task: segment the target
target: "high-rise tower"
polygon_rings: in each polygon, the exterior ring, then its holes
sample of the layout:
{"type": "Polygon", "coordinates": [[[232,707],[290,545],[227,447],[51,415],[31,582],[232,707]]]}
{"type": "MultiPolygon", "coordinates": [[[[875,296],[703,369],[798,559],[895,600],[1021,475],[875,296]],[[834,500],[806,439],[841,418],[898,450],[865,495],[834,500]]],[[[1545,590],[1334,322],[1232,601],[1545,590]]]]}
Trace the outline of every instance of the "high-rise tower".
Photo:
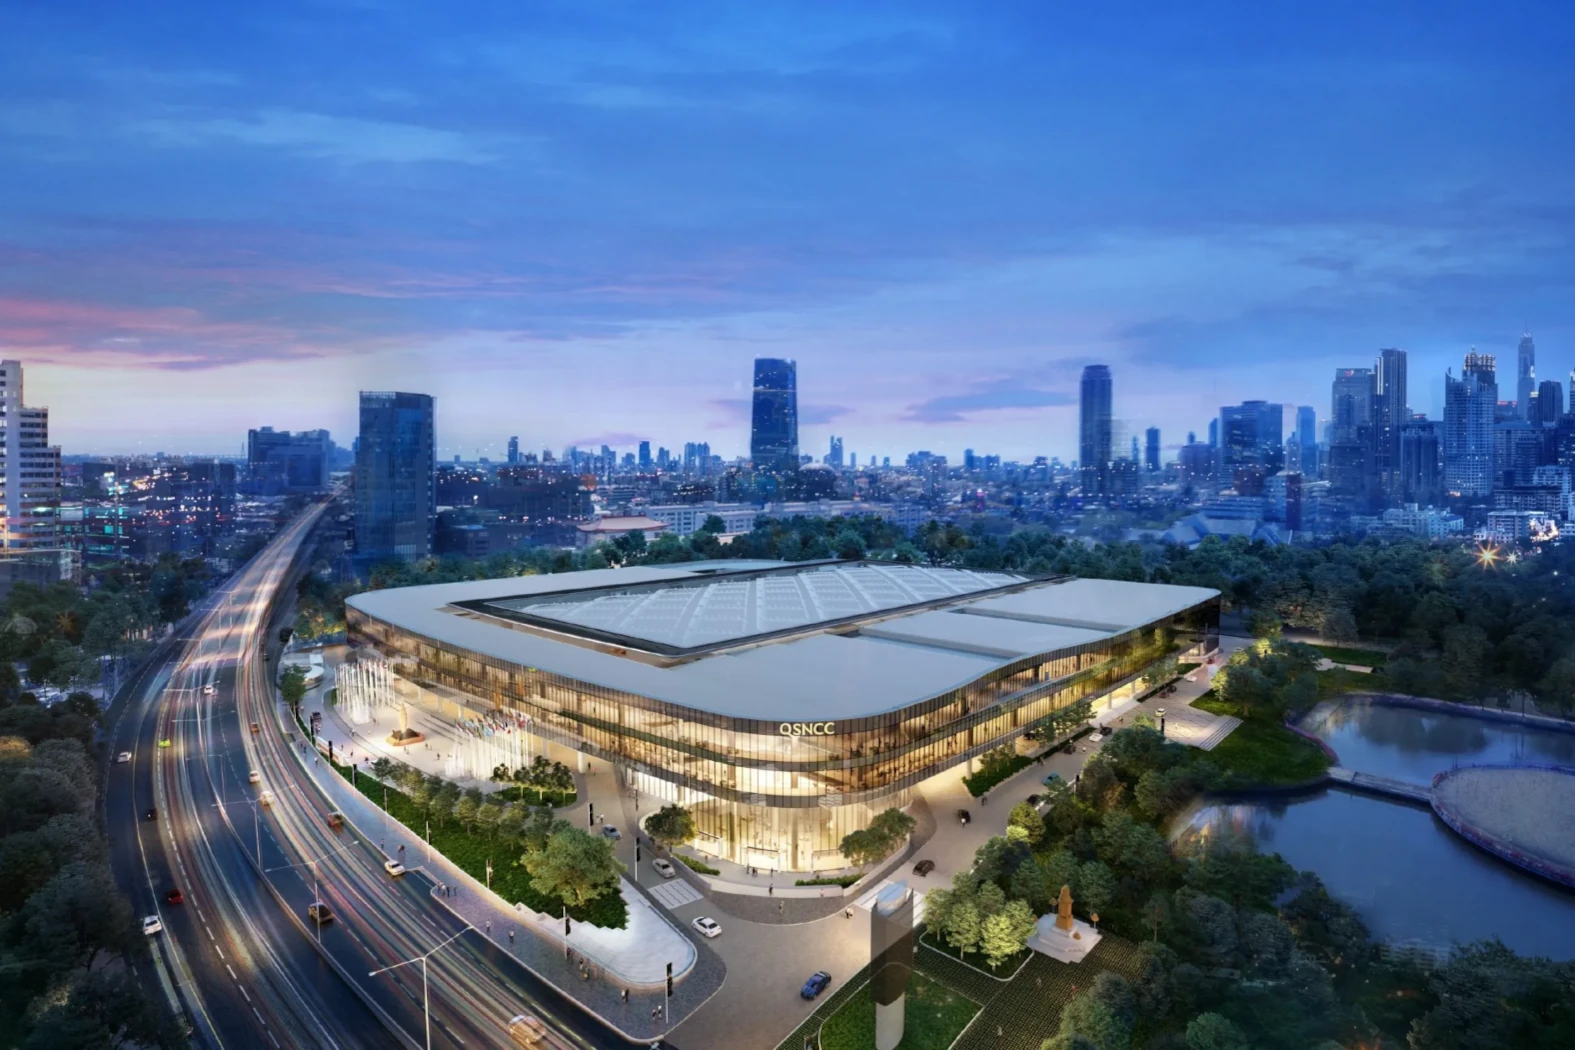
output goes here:
{"type": "Polygon", "coordinates": [[[1113,456],[1112,401],[1112,380],[1108,365],[1087,365],[1083,370],[1081,378],[1080,405],[1079,464],[1082,476],[1082,489],[1085,494],[1107,494],[1109,490],[1109,466],[1113,456]]]}
{"type": "Polygon", "coordinates": [[[1529,420],[1533,392],[1537,389],[1535,377],[1535,347],[1532,335],[1528,332],[1523,334],[1518,344],[1517,365],[1516,411],[1519,418],[1529,420]]]}
{"type": "Polygon", "coordinates": [[[1465,356],[1462,378],[1456,380],[1446,372],[1443,441],[1444,487],[1452,497],[1477,497],[1489,495],[1493,490],[1494,419],[1498,393],[1495,381],[1496,365],[1493,355],[1478,355],[1474,349],[1465,356]]]}
{"type": "Polygon", "coordinates": [[[427,394],[363,391],[360,395],[360,427],[355,472],[356,544],[358,553],[369,558],[424,558],[432,552],[436,516],[434,400],[427,394]]]}
{"type": "Polygon", "coordinates": [[[61,494],[60,448],[48,445],[48,408],[25,407],[23,400],[23,370],[20,360],[0,360],[0,461],[0,550],[50,549],[59,547],[59,513],[61,494]]]}
{"type": "Polygon", "coordinates": [[[790,473],[797,470],[799,456],[796,381],[796,362],[786,359],[757,358],[754,363],[754,381],[752,399],[751,458],[757,470],[790,473]]]}
{"type": "Polygon", "coordinates": [[[1405,351],[1397,349],[1383,349],[1379,353],[1373,375],[1372,400],[1373,471],[1380,491],[1388,502],[1400,502],[1403,487],[1400,480],[1400,427],[1410,418],[1407,403],[1407,356],[1405,351]]]}

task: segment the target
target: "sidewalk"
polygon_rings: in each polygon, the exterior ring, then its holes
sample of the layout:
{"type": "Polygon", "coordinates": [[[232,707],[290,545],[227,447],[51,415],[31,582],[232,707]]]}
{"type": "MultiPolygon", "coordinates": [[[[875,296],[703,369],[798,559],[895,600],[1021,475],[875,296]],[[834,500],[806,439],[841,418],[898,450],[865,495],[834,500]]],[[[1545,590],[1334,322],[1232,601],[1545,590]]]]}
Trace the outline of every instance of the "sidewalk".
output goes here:
{"type": "MultiPolygon", "coordinates": [[[[533,973],[631,1040],[659,1039],[707,1001],[721,987],[727,969],[715,954],[677,930],[636,890],[626,884],[623,891],[630,915],[630,931],[597,931],[585,924],[573,923],[568,945],[577,957],[588,959],[596,976],[586,980],[577,961],[566,958],[561,925],[537,923],[535,913],[517,911],[439,853],[430,850],[417,834],[391,818],[326,763],[312,763],[310,745],[303,740],[298,754],[306,771],[364,838],[382,843],[385,854],[393,858],[404,845],[408,877],[424,875],[433,882],[432,897],[533,973]],[[675,985],[673,999],[665,1002],[665,985],[620,984],[609,973],[622,954],[605,961],[598,956],[607,950],[604,935],[653,930],[646,920],[653,919],[672,936],[685,941],[694,957],[675,985]],[[441,884],[456,888],[454,897],[438,896],[441,884]],[[660,1005],[667,1011],[659,1020],[651,1012],[660,1005]]],[[[681,972],[675,958],[675,978],[681,972]]],[[[666,959],[660,959],[664,976],[666,959]]]]}

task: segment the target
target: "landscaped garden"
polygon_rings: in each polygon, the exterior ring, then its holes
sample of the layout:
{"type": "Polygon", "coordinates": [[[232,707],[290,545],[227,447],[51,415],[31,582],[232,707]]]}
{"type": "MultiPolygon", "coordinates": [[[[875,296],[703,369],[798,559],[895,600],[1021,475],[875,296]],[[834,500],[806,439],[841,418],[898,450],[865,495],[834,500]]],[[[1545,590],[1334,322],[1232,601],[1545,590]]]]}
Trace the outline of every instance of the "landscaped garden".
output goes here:
{"type": "MultiPolygon", "coordinates": [[[[911,976],[906,996],[904,1037],[898,1045],[898,1050],[947,1050],[980,1010],[979,1004],[916,971],[911,976]]],[[[875,1046],[875,1005],[867,986],[854,992],[826,1021],[820,1033],[819,1050],[868,1050],[875,1046]]]]}

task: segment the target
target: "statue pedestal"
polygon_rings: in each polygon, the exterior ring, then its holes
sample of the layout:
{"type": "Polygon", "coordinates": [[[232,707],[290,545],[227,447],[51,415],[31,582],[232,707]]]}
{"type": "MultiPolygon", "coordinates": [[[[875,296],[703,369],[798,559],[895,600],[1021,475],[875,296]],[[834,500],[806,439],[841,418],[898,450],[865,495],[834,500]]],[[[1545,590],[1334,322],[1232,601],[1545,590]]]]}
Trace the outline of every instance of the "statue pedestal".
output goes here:
{"type": "Polygon", "coordinates": [[[1056,926],[1056,914],[1047,914],[1038,920],[1035,935],[1026,942],[1029,948],[1068,964],[1079,963],[1101,941],[1102,935],[1086,922],[1073,919],[1070,931],[1056,926]]]}
{"type": "Polygon", "coordinates": [[[387,736],[387,742],[391,745],[398,747],[410,746],[425,740],[424,735],[416,731],[407,729],[396,729],[387,736]]]}

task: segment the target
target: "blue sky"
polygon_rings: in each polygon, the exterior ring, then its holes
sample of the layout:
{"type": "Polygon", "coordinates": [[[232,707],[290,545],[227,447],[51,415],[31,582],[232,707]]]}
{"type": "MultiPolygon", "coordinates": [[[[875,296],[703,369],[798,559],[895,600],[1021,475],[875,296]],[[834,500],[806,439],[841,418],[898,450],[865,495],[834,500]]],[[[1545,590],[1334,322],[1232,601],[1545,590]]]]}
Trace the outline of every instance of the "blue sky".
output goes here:
{"type": "Polygon", "coordinates": [[[1540,375],[1566,379],[1575,362],[1575,5],[1554,3],[748,4],[295,2],[145,5],[59,1],[0,8],[0,352],[28,363],[28,400],[51,405],[54,437],[68,451],[237,450],[248,426],[328,427],[348,443],[358,389],[412,389],[437,395],[441,451],[499,455],[509,434],[527,446],[704,440],[726,455],[746,451],[746,388],[754,355],[798,359],[805,448],[820,454],[832,432],[863,457],[917,450],[1075,455],[1077,371],[1090,360],[1111,364],[1117,416],[1174,444],[1228,403],[1252,396],[1326,408],[1333,368],[1367,364],[1384,345],[1411,350],[1412,407],[1430,411],[1442,374],[1469,347],[1510,355],[1525,323],[1537,336],[1540,375]]]}

